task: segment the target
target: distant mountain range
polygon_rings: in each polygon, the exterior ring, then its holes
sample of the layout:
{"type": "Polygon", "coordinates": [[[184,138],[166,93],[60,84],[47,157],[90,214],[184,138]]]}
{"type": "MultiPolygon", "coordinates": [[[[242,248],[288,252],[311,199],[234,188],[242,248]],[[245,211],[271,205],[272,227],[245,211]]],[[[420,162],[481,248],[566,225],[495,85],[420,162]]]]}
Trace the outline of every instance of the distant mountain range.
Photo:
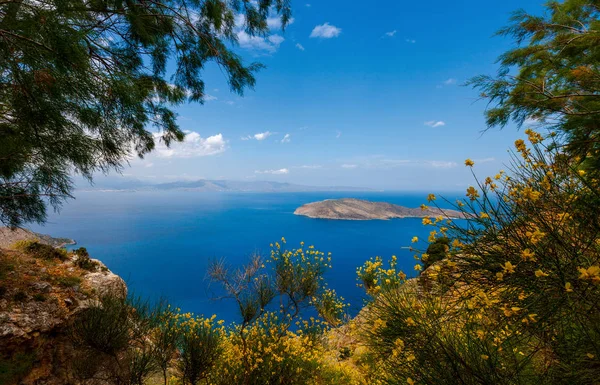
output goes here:
{"type": "Polygon", "coordinates": [[[203,192],[304,192],[335,191],[378,191],[376,190],[367,188],[344,186],[309,186],[287,183],[268,181],[246,181],[212,180],[178,181],[169,183],[151,184],[133,179],[128,179],[121,181],[117,181],[113,180],[108,183],[99,183],[93,186],[79,189],[84,191],[88,190],[121,191],[144,191],[181,190],[203,192]]]}

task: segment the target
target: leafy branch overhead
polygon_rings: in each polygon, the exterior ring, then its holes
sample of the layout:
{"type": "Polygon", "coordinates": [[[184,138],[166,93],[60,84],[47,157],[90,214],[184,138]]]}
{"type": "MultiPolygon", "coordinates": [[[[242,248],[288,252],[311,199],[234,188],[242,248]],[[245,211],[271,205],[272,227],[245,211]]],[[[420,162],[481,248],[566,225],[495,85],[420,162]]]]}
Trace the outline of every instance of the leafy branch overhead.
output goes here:
{"type": "Polygon", "coordinates": [[[91,180],[94,172],[121,168],[130,155],[144,156],[156,146],[152,131],[159,131],[165,144],[183,140],[184,134],[178,126],[172,107],[187,101],[203,103],[206,90],[201,74],[209,62],[217,63],[226,77],[232,91],[240,94],[255,85],[254,75],[262,66],[258,63],[245,64],[232,48],[236,45],[236,20],[243,19],[245,31],[252,36],[265,36],[268,31],[267,18],[277,14],[284,27],[291,17],[289,0],[206,0],[145,0],[139,1],[20,0],[0,3],[0,221],[11,226],[45,219],[47,201],[57,208],[74,187],[70,177],[74,171],[91,180]]]}
{"type": "Polygon", "coordinates": [[[486,113],[488,127],[505,126],[512,120],[519,125],[536,123],[556,130],[561,136],[566,149],[572,156],[581,158],[590,167],[597,169],[600,164],[600,144],[598,120],[600,113],[600,69],[598,65],[600,58],[600,7],[596,1],[582,0],[571,0],[566,2],[550,1],[547,5],[547,15],[535,16],[519,11],[514,14],[510,25],[499,31],[500,35],[512,37],[518,46],[499,57],[500,69],[496,77],[482,75],[471,79],[469,83],[479,89],[483,98],[489,100],[490,106],[486,113]]]}

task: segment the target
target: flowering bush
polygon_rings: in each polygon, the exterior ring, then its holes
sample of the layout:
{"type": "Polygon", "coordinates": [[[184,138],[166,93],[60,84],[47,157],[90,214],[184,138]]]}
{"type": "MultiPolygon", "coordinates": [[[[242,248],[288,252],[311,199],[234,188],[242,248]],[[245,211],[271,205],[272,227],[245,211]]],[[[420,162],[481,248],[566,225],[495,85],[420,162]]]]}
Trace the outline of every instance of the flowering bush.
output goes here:
{"type": "MultiPolygon", "coordinates": [[[[594,383],[600,376],[598,357],[600,353],[600,222],[597,217],[600,210],[600,182],[578,167],[577,161],[564,156],[550,137],[550,145],[546,145],[541,135],[528,129],[529,147],[522,139],[515,142],[516,150],[511,170],[485,179],[466,190],[466,198],[456,203],[455,208],[462,211],[467,219],[467,224],[442,221],[426,221],[426,225],[435,227],[430,241],[435,242],[446,236],[449,241],[447,258],[431,266],[418,280],[429,283],[420,289],[402,286],[381,287],[380,293],[369,307],[368,321],[363,333],[371,349],[380,358],[381,379],[387,383],[414,383],[431,384],[460,382],[472,384],[557,383],[594,383]]],[[[381,282],[380,261],[358,271],[363,280],[368,269],[377,271],[375,282],[381,282]]],[[[466,166],[473,167],[475,163],[467,159],[466,166]]]]}

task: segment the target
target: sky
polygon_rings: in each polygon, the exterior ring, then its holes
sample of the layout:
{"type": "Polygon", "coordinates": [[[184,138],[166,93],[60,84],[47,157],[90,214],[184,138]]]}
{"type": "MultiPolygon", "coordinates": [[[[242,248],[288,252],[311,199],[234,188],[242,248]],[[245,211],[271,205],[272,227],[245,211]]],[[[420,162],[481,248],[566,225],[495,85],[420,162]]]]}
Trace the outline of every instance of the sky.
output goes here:
{"type": "Polygon", "coordinates": [[[205,104],[187,104],[176,108],[179,126],[188,133],[186,140],[169,148],[159,143],[155,152],[142,160],[135,159],[123,171],[123,177],[154,183],[202,179],[264,180],[321,186],[353,186],[392,190],[457,191],[473,183],[472,171],[463,164],[468,157],[475,161],[475,172],[480,176],[493,175],[510,161],[508,150],[522,133],[513,126],[485,131],[484,111],[487,103],[478,100],[478,92],[463,85],[470,77],[481,74],[494,74],[498,68],[496,58],[514,45],[509,39],[493,35],[507,23],[512,11],[522,8],[532,13],[542,13],[542,0],[456,1],[437,0],[410,2],[393,0],[357,1],[325,0],[305,2],[293,0],[293,21],[283,32],[275,19],[269,20],[273,30],[268,38],[251,38],[240,30],[238,34],[239,44],[235,49],[247,63],[258,61],[267,66],[256,75],[256,87],[241,97],[230,92],[224,75],[216,65],[208,66],[203,75],[208,96],[205,104]]]}

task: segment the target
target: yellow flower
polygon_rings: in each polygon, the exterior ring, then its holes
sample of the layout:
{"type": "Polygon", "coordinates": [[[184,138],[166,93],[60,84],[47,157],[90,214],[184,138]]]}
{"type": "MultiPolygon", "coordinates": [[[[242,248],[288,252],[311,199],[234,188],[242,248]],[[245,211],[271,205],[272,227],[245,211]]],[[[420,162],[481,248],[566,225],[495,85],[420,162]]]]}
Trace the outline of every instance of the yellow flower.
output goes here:
{"type": "Polygon", "coordinates": [[[413,378],[408,377],[407,380],[407,384],[412,385],[416,384],[415,383],[414,380],[411,379],[413,378]]]}
{"type": "Polygon", "coordinates": [[[433,194],[428,194],[427,199],[428,203],[429,202],[436,200],[436,196],[433,194]]]}
{"type": "Polygon", "coordinates": [[[470,159],[466,159],[465,162],[465,166],[472,167],[474,166],[474,162],[470,159]]]}
{"type": "Polygon", "coordinates": [[[424,205],[426,204],[421,204],[421,205],[420,207],[422,211],[424,211],[428,209],[428,206],[424,205]]]}
{"type": "Polygon", "coordinates": [[[504,264],[503,268],[505,273],[514,273],[515,271],[515,266],[509,261],[508,261],[504,264]]]}
{"type": "Polygon", "coordinates": [[[412,317],[408,317],[406,320],[406,324],[409,326],[416,326],[416,322],[414,321],[412,317]]]}
{"type": "Polygon", "coordinates": [[[521,256],[525,261],[535,261],[535,253],[529,250],[530,249],[526,249],[522,251],[521,256]]]}
{"type": "Polygon", "coordinates": [[[417,263],[414,267],[414,270],[419,271],[423,270],[422,269],[422,265],[418,264],[417,263]]]}
{"type": "Polygon", "coordinates": [[[466,196],[470,198],[472,201],[478,198],[479,196],[478,190],[475,187],[471,186],[466,190],[466,196]]]}
{"type": "Polygon", "coordinates": [[[418,237],[416,236],[414,236],[411,241],[413,243],[417,243],[418,241],[418,237]]]}
{"type": "Polygon", "coordinates": [[[481,357],[483,360],[488,360],[489,358],[489,356],[484,354],[482,354],[481,357]]]}
{"type": "Polygon", "coordinates": [[[600,283],[600,266],[598,266],[594,265],[587,268],[587,269],[583,268],[579,268],[578,270],[580,274],[580,275],[579,279],[586,280],[592,280],[592,282],[596,283],[600,283]]]}
{"type": "Polygon", "coordinates": [[[572,284],[568,282],[565,284],[565,288],[566,292],[573,292],[573,290],[571,285],[572,284]]]}
{"type": "Polygon", "coordinates": [[[424,219],[423,217],[422,224],[424,225],[428,225],[432,224],[432,222],[430,218],[429,217],[425,217],[424,219]]]}
{"type": "Polygon", "coordinates": [[[483,219],[488,219],[490,218],[488,214],[484,212],[481,212],[480,214],[480,218],[483,219]]]}
{"type": "Polygon", "coordinates": [[[533,144],[536,144],[542,141],[543,138],[542,137],[540,134],[529,128],[525,130],[525,134],[529,135],[528,136],[529,141],[533,144]]]}
{"type": "Polygon", "coordinates": [[[543,277],[547,277],[549,274],[546,273],[541,270],[537,270],[536,272],[535,270],[535,276],[539,278],[543,277]]]}
{"type": "Polygon", "coordinates": [[[587,357],[591,359],[595,358],[595,355],[591,353],[587,353],[587,355],[586,353],[587,357]]]}

